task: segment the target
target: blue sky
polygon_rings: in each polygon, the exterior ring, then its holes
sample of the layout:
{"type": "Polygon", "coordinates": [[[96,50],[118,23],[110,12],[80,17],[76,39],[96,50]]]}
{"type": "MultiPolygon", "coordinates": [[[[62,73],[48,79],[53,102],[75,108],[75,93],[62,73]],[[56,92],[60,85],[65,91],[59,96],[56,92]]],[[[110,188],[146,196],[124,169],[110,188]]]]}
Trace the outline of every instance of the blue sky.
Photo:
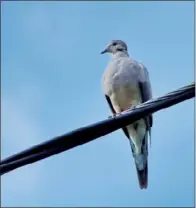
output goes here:
{"type": "MultiPolygon", "coordinates": [[[[36,144],[76,128],[107,118],[110,112],[101,89],[101,77],[109,59],[108,55],[99,55],[111,39],[121,39],[127,43],[130,55],[135,59],[141,62],[148,68],[153,89],[153,96],[157,97],[190,83],[194,80],[193,17],[194,13],[193,2],[51,2],[2,2],[2,117],[2,142],[1,149],[3,158],[36,144]]],[[[147,190],[140,190],[130,147],[127,139],[120,130],[97,140],[45,160],[21,168],[2,176],[2,206],[158,206],[193,206],[194,200],[194,115],[194,100],[192,99],[154,114],[154,125],[152,131],[152,144],[149,155],[149,185],[147,190]]]]}

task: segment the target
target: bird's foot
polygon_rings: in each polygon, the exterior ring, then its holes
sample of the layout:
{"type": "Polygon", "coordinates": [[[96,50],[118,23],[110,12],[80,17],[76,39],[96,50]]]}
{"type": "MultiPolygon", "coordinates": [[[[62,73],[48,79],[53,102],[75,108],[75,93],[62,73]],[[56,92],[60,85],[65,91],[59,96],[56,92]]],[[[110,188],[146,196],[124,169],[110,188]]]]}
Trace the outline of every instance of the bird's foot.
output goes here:
{"type": "Polygon", "coordinates": [[[107,118],[111,119],[109,118],[114,118],[115,116],[116,115],[112,115],[107,118]]]}
{"type": "Polygon", "coordinates": [[[120,115],[124,114],[131,111],[132,110],[136,108],[136,105],[134,105],[130,108],[128,108],[128,109],[121,112],[120,113],[116,113],[108,117],[109,118],[113,118],[120,115]]]}
{"type": "Polygon", "coordinates": [[[131,111],[131,110],[136,109],[136,105],[131,106],[133,107],[128,108],[128,109],[121,112],[121,114],[124,114],[131,111]]]}
{"type": "Polygon", "coordinates": [[[120,115],[122,113],[116,113],[112,115],[107,118],[113,118],[120,115]]]}

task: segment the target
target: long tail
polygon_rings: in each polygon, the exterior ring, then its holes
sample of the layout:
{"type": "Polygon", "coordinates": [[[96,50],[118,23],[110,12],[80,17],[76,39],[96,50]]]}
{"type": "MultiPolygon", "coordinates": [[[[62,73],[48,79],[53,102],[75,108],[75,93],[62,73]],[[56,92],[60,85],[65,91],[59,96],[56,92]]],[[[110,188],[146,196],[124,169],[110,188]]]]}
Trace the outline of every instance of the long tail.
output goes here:
{"type": "Polygon", "coordinates": [[[136,154],[135,155],[133,148],[133,144],[131,140],[130,141],[130,142],[132,149],[134,160],[138,177],[139,184],[141,189],[146,189],[148,186],[148,137],[147,133],[146,133],[142,143],[141,152],[142,153],[136,154]]]}
{"type": "Polygon", "coordinates": [[[136,167],[138,178],[139,184],[141,189],[147,189],[148,185],[148,162],[146,162],[146,164],[144,168],[145,169],[139,170],[137,166],[136,164],[136,167]]]}

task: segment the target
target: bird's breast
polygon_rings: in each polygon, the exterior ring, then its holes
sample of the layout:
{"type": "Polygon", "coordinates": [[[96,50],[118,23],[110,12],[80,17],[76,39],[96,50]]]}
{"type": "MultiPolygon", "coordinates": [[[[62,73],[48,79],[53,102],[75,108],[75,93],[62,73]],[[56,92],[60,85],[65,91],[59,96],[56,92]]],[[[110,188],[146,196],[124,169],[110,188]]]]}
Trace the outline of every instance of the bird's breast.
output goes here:
{"type": "Polygon", "coordinates": [[[104,81],[104,88],[105,94],[109,96],[113,106],[116,112],[120,112],[127,109],[132,106],[141,103],[141,96],[138,84],[130,79],[130,77],[123,77],[122,74],[118,74],[118,72],[115,72],[110,78],[106,78],[104,81]]]}
{"type": "Polygon", "coordinates": [[[109,96],[113,106],[116,112],[120,112],[124,110],[125,110],[133,105],[137,105],[137,104],[141,103],[141,96],[139,87],[138,82],[137,74],[135,72],[134,68],[130,67],[128,68],[125,66],[123,61],[116,61],[109,65],[103,76],[103,85],[104,93],[109,96]]]}
{"type": "Polygon", "coordinates": [[[113,88],[111,92],[110,97],[112,104],[116,112],[120,112],[126,110],[134,105],[141,103],[141,96],[140,92],[138,88],[138,85],[134,84],[128,84],[126,85],[121,85],[117,88],[113,88]]]}

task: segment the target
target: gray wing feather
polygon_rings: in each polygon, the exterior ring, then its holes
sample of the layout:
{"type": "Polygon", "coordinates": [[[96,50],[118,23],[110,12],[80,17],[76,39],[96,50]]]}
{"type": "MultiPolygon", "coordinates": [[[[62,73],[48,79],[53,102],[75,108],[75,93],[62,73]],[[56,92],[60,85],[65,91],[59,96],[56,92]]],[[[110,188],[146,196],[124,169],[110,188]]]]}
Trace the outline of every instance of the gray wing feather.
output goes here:
{"type": "Polygon", "coordinates": [[[113,107],[110,99],[109,96],[105,95],[107,101],[112,112],[114,115],[116,113],[113,107]]]}
{"type": "MultiPolygon", "coordinates": [[[[151,84],[149,79],[149,75],[147,70],[142,64],[143,68],[144,75],[143,80],[142,78],[140,82],[139,80],[139,86],[141,94],[142,100],[142,102],[145,102],[151,99],[152,99],[152,93],[151,84]]],[[[154,116],[150,115],[148,116],[147,116],[145,120],[146,122],[147,128],[149,132],[150,140],[150,144],[151,142],[151,128],[153,124],[153,117],[154,116]]]]}
{"type": "MultiPolygon", "coordinates": [[[[149,79],[149,75],[147,69],[144,67],[143,66],[144,74],[145,78],[143,80],[139,81],[139,86],[141,94],[142,100],[142,102],[145,102],[151,99],[152,99],[152,91],[151,84],[149,79]]],[[[150,127],[152,127],[153,123],[153,119],[152,115],[149,116],[150,122],[150,127]]]]}

